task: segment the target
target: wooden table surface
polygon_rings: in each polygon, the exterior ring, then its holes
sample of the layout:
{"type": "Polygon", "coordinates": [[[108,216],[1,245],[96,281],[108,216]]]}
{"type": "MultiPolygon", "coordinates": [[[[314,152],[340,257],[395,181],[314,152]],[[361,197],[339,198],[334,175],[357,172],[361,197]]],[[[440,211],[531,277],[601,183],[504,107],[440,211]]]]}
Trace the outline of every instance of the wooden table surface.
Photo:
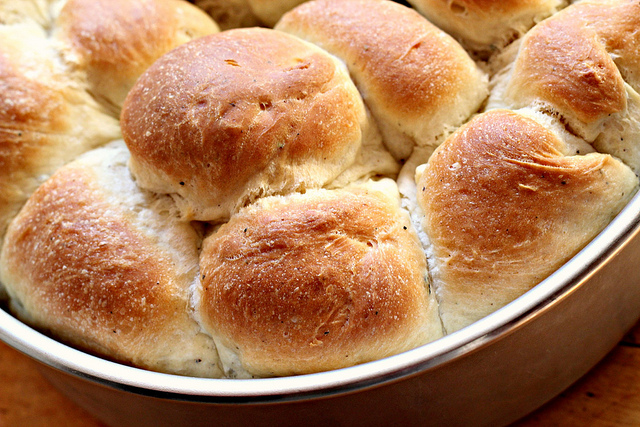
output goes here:
{"type": "MultiPolygon", "coordinates": [[[[567,390],[537,411],[517,423],[512,427],[555,426],[582,426],[599,427],[640,426],[640,322],[613,350],[609,355],[590,372],[567,390]]],[[[105,427],[53,388],[39,373],[34,362],[11,348],[0,342],[0,427],[47,427],[51,426],[72,427],[105,427]]]]}

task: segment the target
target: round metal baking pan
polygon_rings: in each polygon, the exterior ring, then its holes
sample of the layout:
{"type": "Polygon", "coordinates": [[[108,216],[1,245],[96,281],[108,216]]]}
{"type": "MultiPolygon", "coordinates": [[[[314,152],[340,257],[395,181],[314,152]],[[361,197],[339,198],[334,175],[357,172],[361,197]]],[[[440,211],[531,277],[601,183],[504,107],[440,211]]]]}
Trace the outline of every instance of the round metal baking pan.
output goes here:
{"type": "Polygon", "coordinates": [[[104,360],[68,347],[28,327],[0,309],[0,339],[39,362],[43,374],[66,395],[105,423],[115,426],[201,426],[226,426],[401,425],[494,426],[508,424],[527,414],[555,396],[584,374],[607,354],[640,317],[640,269],[635,266],[640,258],[640,195],[636,196],[602,233],[558,271],[524,295],[491,315],[453,334],[421,347],[390,358],[336,371],[294,377],[250,380],[226,380],[190,378],[145,371],[104,360]]]}

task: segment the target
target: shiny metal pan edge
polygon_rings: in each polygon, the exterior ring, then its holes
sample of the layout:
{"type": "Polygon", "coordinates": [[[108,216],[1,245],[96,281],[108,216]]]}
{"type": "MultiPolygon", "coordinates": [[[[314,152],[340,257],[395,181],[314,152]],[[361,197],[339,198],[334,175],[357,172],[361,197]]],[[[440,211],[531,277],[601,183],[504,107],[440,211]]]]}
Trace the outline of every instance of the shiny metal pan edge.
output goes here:
{"type": "Polygon", "coordinates": [[[521,297],[483,319],[455,333],[416,349],[385,359],[335,371],[295,377],[247,380],[205,379],[183,377],[146,371],[118,364],[89,355],[52,340],[0,310],[0,339],[41,363],[42,373],[65,394],[107,424],[116,426],[135,425],[333,425],[505,425],[525,415],[555,396],[583,375],[608,353],[640,317],[640,269],[635,267],[640,257],[640,194],[636,196],[602,233],[559,270],[521,297]]]}

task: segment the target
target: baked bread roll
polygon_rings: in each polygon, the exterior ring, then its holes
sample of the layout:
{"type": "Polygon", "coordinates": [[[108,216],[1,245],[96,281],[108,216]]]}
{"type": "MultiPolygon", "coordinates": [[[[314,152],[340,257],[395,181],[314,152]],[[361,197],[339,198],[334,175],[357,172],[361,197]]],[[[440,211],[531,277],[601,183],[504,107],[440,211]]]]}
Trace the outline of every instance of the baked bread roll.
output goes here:
{"type": "Polygon", "coordinates": [[[101,0],[38,1],[0,2],[0,167],[0,247],[7,224],[34,190],[58,168],[82,153],[121,137],[118,118],[122,100],[135,80],[153,60],[178,44],[203,33],[217,30],[214,22],[203,12],[184,2],[173,0],[144,1],[140,2],[101,0]]]}
{"type": "Polygon", "coordinates": [[[145,72],[127,97],[121,119],[123,136],[132,154],[130,167],[140,186],[155,192],[170,194],[175,198],[184,219],[219,221],[227,218],[240,207],[260,196],[286,193],[348,182],[375,174],[391,175],[397,173],[398,165],[384,149],[378,132],[371,124],[361,98],[342,64],[321,49],[284,33],[268,29],[253,28],[231,30],[198,39],[181,46],[164,56],[145,72]]]}
{"type": "Polygon", "coordinates": [[[265,198],[242,210],[205,240],[200,262],[200,278],[196,295],[196,307],[203,325],[214,338],[226,373],[233,377],[291,375],[335,369],[381,358],[418,346],[441,336],[442,332],[434,296],[430,290],[425,260],[419,240],[406,212],[400,210],[398,190],[392,180],[341,190],[311,190],[304,194],[265,198]]]}
{"type": "Polygon", "coordinates": [[[563,137],[532,116],[504,110],[492,110],[473,119],[438,148],[427,164],[417,169],[418,203],[424,216],[422,226],[430,241],[427,251],[434,288],[437,295],[442,319],[446,332],[451,333],[485,316],[523,294],[558,268],[598,234],[627,203],[636,190],[639,181],[631,169],[611,156],[598,153],[575,155],[576,148],[565,144],[563,137]]]}
{"type": "Polygon", "coordinates": [[[201,332],[197,323],[190,317],[188,289],[198,272],[198,251],[202,237],[192,226],[176,219],[172,199],[141,191],[133,181],[126,165],[129,154],[121,143],[90,152],[59,170],[37,190],[11,225],[0,259],[0,276],[10,294],[12,308],[21,319],[83,349],[149,369],[185,375],[215,377],[220,375],[216,350],[211,338],[201,332]]]}
{"type": "Polygon", "coordinates": [[[640,109],[640,31],[640,4],[629,0],[593,0],[576,3],[537,26],[524,37],[517,51],[515,61],[500,72],[494,80],[494,90],[489,104],[490,108],[511,108],[532,107],[560,118],[571,131],[591,142],[600,151],[612,154],[622,159],[633,168],[636,173],[640,173],[640,149],[637,141],[640,137],[640,124],[638,120],[640,109]]]}
{"type": "MultiPolygon", "coordinates": [[[[304,374],[349,366],[406,351],[468,325],[518,297],[552,273],[600,232],[637,191],[640,166],[638,39],[638,4],[627,0],[584,0],[541,22],[485,64],[477,65],[454,39],[409,8],[384,0],[313,0],[290,10],[275,28],[232,29],[219,33],[209,18],[186,3],[175,0],[139,1],[38,0],[8,3],[0,1],[0,242],[10,222],[0,257],[0,295],[19,319],[67,343],[125,364],[181,375],[240,378],[304,374]]],[[[483,17],[479,28],[504,44],[520,33],[516,10],[553,10],[560,2],[508,2],[477,5],[506,12],[483,17]],[[508,22],[508,38],[494,20],[508,22]]],[[[234,0],[227,7],[257,8],[257,0],[234,0]]],[[[474,20],[472,3],[461,1],[446,4],[468,7],[463,17],[474,20]]],[[[287,1],[270,6],[275,17],[287,1]]],[[[532,24],[538,12],[527,15],[532,24]]]]}
{"type": "Polygon", "coordinates": [[[341,58],[347,65],[353,79],[381,129],[387,146],[396,159],[407,160],[415,146],[436,146],[443,138],[477,111],[488,94],[486,77],[457,42],[408,7],[386,0],[316,0],[302,5],[285,15],[275,28],[287,32],[314,43],[341,58]]]}
{"type": "Polygon", "coordinates": [[[95,97],[109,105],[116,116],[120,115],[120,110],[127,94],[139,76],[160,56],[177,46],[198,37],[217,32],[219,28],[203,11],[182,0],[68,0],[56,18],[54,36],[59,42],[59,48],[73,70],[84,73],[89,83],[89,90],[95,97]]]}
{"type": "MultiPolygon", "coordinates": [[[[65,37],[50,38],[45,28],[81,39],[90,44],[84,54],[84,60],[94,63],[103,61],[107,43],[110,50],[110,60],[114,63],[119,62],[120,72],[136,79],[140,64],[132,64],[133,56],[144,56],[144,52],[136,53],[134,48],[149,49],[149,46],[127,46],[128,57],[123,55],[124,45],[114,50],[112,42],[136,38],[140,33],[139,25],[132,25],[123,37],[124,26],[120,19],[136,7],[139,14],[147,15],[153,10],[162,10],[149,3],[135,3],[94,2],[73,0],[67,3],[63,2],[21,1],[0,4],[0,17],[8,16],[12,19],[3,19],[0,28],[0,59],[3,63],[0,71],[3,88],[0,110],[2,129],[0,159],[3,165],[0,182],[0,241],[8,220],[42,180],[58,167],[84,151],[120,137],[118,121],[105,116],[107,112],[86,93],[92,90],[85,86],[86,77],[67,62],[60,61],[61,52],[68,48],[60,41],[65,37]],[[54,4],[62,9],[59,22],[53,23],[54,4]],[[105,14],[114,19],[104,22],[105,14]],[[114,28],[120,38],[114,37],[114,28]]],[[[151,15],[159,21],[163,19],[163,25],[155,27],[155,34],[166,33],[165,24],[186,6],[181,2],[157,2],[165,5],[163,18],[158,12],[151,15]]],[[[184,36],[175,35],[173,45],[184,36]]],[[[200,19],[211,20],[198,11],[200,19]]],[[[114,79],[113,73],[103,79],[114,79]]]]}
{"type": "Polygon", "coordinates": [[[522,35],[537,23],[550,16],[570,2],[565,0],[416,0],[408,0],[409,3],[436,25],[456,38],[466,47],[480,57],[487,57],[503,48],[508,44],[522,35]]]}
{"type": "Polygon", "coordinates": [[[0,83],[2,87],[0,99],[0,181],[0,244],[8,223],[35,189],[54,171],[83,152],[119,137],[120,131],[117,120],[109,115],[84,89],[81,83],[71,78],[58,60],[57,52],[41,27],[33,23],[0,26],[0,83]]]}

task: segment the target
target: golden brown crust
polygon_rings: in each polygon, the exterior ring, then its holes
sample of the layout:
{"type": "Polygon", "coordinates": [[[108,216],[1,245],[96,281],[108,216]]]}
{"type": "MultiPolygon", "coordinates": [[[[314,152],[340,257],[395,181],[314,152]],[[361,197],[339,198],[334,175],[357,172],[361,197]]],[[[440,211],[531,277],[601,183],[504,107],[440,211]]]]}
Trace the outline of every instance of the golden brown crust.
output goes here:
{"type": "Polygon", "coordinates": [[[80,153],[118,137],[120,133],[116,121],[105,114],[75,81],[56,69],[55,54],[39,28],[26,26],[0,27],[0,137],[0,242],[9,220],[17,211],[44,177],[50,175],[54,170],[80,153]]]}
{"type": "Polygon", "coordinates": [[[418,0],[408,0],[412,5],[432,22],[458,39],[467,47],[481,56],[489,56],[523,34],[538,22],[551,15],[569,3],[565,0],[418,0]]]}
{"type": "Polygon", "coordinates": [[[519,56],[514,78],[511,84],[519,87],[519,96],[529,96],[534,99],[541,99],[552,104],[562,111],[568,110],[574,113],[577,119],[583,122],[596,121],[622,110],[626,107],[626,95],[624,84],[612,59],[602,45],[597,42],[595,31],[586,40],[581,28],[575,28],[575,21],[551,21],[543,27],[555,36],[551,37],[540,30],[528,37],[519,56]],[[568,80],[565,76],[573,76],[568,80]]]}
{"type": "Polygon", "coordinates": [[[288,35],[271,30],[254,28],[228,31],[199,39],[175,49],[157,62],[140,79],[128,97],[122,115],[123,135],[132,153],[132,169],[140,184],[155,191],[177,194],[184,199],[183,210],[184,216],[202,220],[216,220],[227,215],[238,205],[259,194],[270,194],[326,185],[352,163],[361,144],[365,113],[362,101],[346,73],[334,59],[319,49],[288,35]]]}
{"type": "MultiPolygon", "coordinates": [[[[71,329],[100,330],[100,335],[112,336],[105,332],[127,336],[142,325],[154,332],[158,324],[162,324],[171,312],[186,309],[158,291],[169,277],[162,267],[167,262],[126,225],[125,217],[108,215],[109,207],[102,205],[91,187],[92,178],[85,170],[63,170],[35,193],[10,235],[7,256],[14,263],[25,254],[40,261],[40,268],[25,271],[25,278],[28,282],[40,284],[36,298],[42,302],[40,316],[48,311],[57,313],[50,326],[62,332],[71,329]],[[90,321],[90,325],[76,324],[78,318],[90,321]]],[[[75,332],[63,335],[74,336],[75,332]]]]}
{"type": "MultiPolygon", "coordinates": [[[[63,118],[68,109],[59,95],[37,81],[26,80],[16,68],[7,50],[0,52],[0,79],[3,94],[0,107],[0,180],[5,188],[0,191],[0,206],[8,207],[16,203],[15,197],[22,199],[17,203],[25,201],[27,196],[19,197],[20,188],[9,188],[10,183],[25,176],[34,175],[38,165],[33,159],[38,157],[38,152],[47,142],[47,135],[59,131],[60,127],[66,128],[63,118]]],[[[11,212],[4,212],[0,215],[3,230],[8,220],[7,215],[11,215],[11,212]]]]}
{"type": "MultiPolygon", "coordinates": [[[[113,186],[123,193],[135,186],[127,182],[126,162],[110,162],[108,151],[98,150],[87,165],[81,160],[59,170],[34,193],[10,227],[2,254],[2,277],[19,316],[69,343],[114,359],[146,368],[195,375],[205,375],[217,372],[213,343],[209,343],[210,354],[195,353],[189,360],[180,360],[179,352],[187,353],[201,341],[195,321],[188,319],[188,287],[197,273],[196,232],[183,227],[181,239],[192,239],[191,265],[176,265],[176,259],[158,243],[158,236],[149,236],[137,225],[134,212],[148,210],[150,206],[127,206],[127,196],[120,194],[116,204],[109,190],[99,184],[101,168],[108,170],[109,178],[113,182],[116,168],[125,184],[113,186]],[[198,357],[205,366],[198,366],[198,357]]],[[[168,221],[163,225],[170,234],[172,224],[168,221]]],[[[189,256],[187,248],[183,245],[183,259],[189,256]]]]}
{"type": "MultiPolygon", "coordinates": [[[[39,0],[0,2],[0,295],[19,318],[72,345],[133,366],[186,375],[236,377],[304,374],[345,367],[402,352],[464,327],[518,297],[552,273],[604,228],[636,191],[639,180],[629,168],[610,156],[596,153],[577,134],[640,169],[640,17],[640,6],[636,0],[584,0],[541,24],[490,67],[508,66],[496,77],[495,98],[514,108],[536,106],[538,110],[495,110],[478,116],[437,149],[441,140],[479,108],[487,92],[486,77],[457,42],[409,8],[388,0],[314,0],[287,13],[275,30],[253,28],[200,37],[217,31],[216,25],[197,8],[178,0],[39,0]],[[396,176],[398,165],[382,147],[380,131],[396,159],[405,160],[416,147],[397,182],[407,183],[403,202],[423,227],[416,231],[400,204],[397,183],[387,180],[363,183],[365,176],[396,176]],[[115,115],[134,82],[157,59],[128,96],[121,119],[132,160],[123,142],[69,160],[120,135],[115,115]],[[5,227],[35,187],[61,166],[34,194],[10,226],[3,246],[5,227]],[[190,219],[214,222],[193,227],[190,219]],[[378,123],[371,126],[368,108],[378,123]]],[[[472,48],[500,47],[564,4],[565,0],[412,0],[426,5],[472,48]]],[[[273,25],[281,14],[304,0],[237,0],[229,2],[273,25]]],[[[215,8],[217,0],[201,1],[215,8]]]]}
{"type": "Polygon", "coordinates": [[[519,296],[559,267],[607,225],[635,192],[638,180],[630,169],[610,156],[595,153],[582,156],[562,156],[562,143],[555,134],[532,119],[513,112],[493,110],[476,118],[440,146],[427,165],[418,175],[418,200],[425,216],[423,225],[433,246],[430,250],[431,264],[445,328],[450,332],[477,320],[519,296]]]}
{"type": "Polygon", "coordinates": [[[62,10],[55,23],[58,38],[64,43],[69,43],[71,50],[67,56],[68,60],[86,71],[95,95],[106,100],[118,108],[118,113],[126,95],[137,79],[156,59],[173,48],[194,38],[219,31],[216,24],[203,12],[186,2],[173,0],[68,0],[62,10]]]}
{"type": "Polygon", "coordinates": [[[628,1],[610,2],[610,6],[604,11],[602,4],[590,2],[580,5],[582,17],[585,21],[598,22],[598,33],[607,50],[611,55],[625,81],[633,87],[635,91],[640,92],[640,34],[638,30],[640,26],[640,5],[636,2],[628,1]]]}
{"type": "Polygon", "coordinates": [[[390,128],[421,145],[434,144],[437,136],[460,124],[476,111],[487,94],[485,78],[459,44],[410,8],[385,0],[318,0],[301,5],[284,16],[275,28],[315,43],[341,58],[347,65],[366,102],[383,130],[390,128]]]}
{"type": "Polygon", "coordinates": [[[253,374],[270,376],[307,373],[343,367],[379,358],[414,347],[438,336],[425,334],[427,318],[433,319],[434,307],[430,306],[427,291],[425,261],[419,242],[407,216],[399,213],[398,205],[376,192],[317,190],[298,196],[264,199],[236,215],[216,233],[205,240],[201,261],[202,282],[200,315],[205,326],[221,345],[237,353],[244,368],[253,374]]]}
{"type": "Polygon", "coordinates": [[[523,40],[504,96],[507,104],[516,108],[541,103],[543,108],[560,114],[574,132],[592,141],[601,130],[601,124],[613,114],[623,112],[627,107],[627,90],[617,62],[624,65],[623,72],[637,84],[640,67],[640,56],[637,52],[640,45],[640,36],[636,30],[640,25],[640,4],[630,1],[586,1],[575,4],[535,27],[523,40]]]}
{"type": "Polygon", "coordinates": [[[437,0],[438,2],[447,6],[452,12],[462,14],[466,11],[472,14],[480,14],[485,16],[497,13],[499,14],[514,13],[523,8],[530,7],[541,4],[541,0],[502,0],[498,1],[494,0],[457,0],[453,1],[449,0],[437,0]]]}
{"type": "MultiPolygon", "coordinates": [[[[215,29],[215,24],[203,13],[187,3],[168,0],[134,2],[69,0],[65,5],[55,23],[49,22],[58,38],[54,40],[34,21],[25,20],[38,11],[44,14],[45,4],[37,2],[18,11],[24,15],[25,22],[0,27],[0,84],[2,91],[0,104],[0,241],[8,221],[37,186],[56,169],[83,152],[120,137],[117,119],[106,116],[109,112],[98,104],[87,92],[120,104],[126,92],[143,70],[159,55],[205,30],[215,29]],[[71,63],[60,61],[61,51],[71,63]],[[85,87],[87,78],[94,86],[85,87]]],[[[16,5],[1,10],[18,14],[16,5]]]]}

